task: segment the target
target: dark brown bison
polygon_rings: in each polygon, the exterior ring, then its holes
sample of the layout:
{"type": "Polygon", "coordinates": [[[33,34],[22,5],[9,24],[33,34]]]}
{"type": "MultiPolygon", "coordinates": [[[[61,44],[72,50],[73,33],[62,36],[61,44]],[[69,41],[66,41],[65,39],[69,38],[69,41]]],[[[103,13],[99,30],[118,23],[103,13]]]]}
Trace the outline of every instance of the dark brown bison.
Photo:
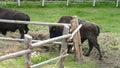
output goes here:
{"type": "MultiPolygon", "coordinates": [[[[9,9],[4,8],[0,8],[0,19],[14,20],[28,21],[30,21],[30,19],[28,15],[24,13],[17,11],[9,9]]],[[[3,35],[7,35],[5,34],[9,31],[14,32],[18,29],[21,35],[21,38],[24,38],[24,34],[26,34],[27,33],[29,29],[27,24],[20,24],[14,23],[16,24],[10,23],[6,23],[0,22],[0,31],[3,35]]]]}
{"type": "MultiPolygon", "coordinates": [[[[89,46],[89,50],[87,54],[85,55],[88,56],[89,56],[91,51],[93,48],[94,47],[98,50],[99,54],[99,58],[101,61],[102,57],[100,49],[100,46],[99,46],[97,38],[100,32],[100,31],[99,27],[95,24],[91,23],[87,21],[84,21],[79,19],[78,21],[80,22],[78,23],[83,25],[80,30],[81,38],[81,43],[82,43],[86,40],[88,40],[89,46]]],[[[63,31],[63,28],[58,26],[50,26],[49,28],[50,38],[57,37],[57,36],[61,36],[63,31]]],[[[69,22],[73,19],[72,16],[63,16],[59,19],[58,23],[71,23],[69,22]]],[[[70,47],[68,45],[68,51],[70,47]]]]}

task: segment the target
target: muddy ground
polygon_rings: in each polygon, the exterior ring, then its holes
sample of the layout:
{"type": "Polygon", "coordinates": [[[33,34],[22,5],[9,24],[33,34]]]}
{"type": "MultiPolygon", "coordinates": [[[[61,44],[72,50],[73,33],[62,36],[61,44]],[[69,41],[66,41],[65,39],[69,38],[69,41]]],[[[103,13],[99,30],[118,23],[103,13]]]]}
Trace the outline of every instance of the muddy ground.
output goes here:
{"type": "MultiPolygon", "coordinates": [[[[94,47],[93,51],[91,53],[90,59],[94,61],[95,61],[96,65],[96,68],[120,68],[120,36],[119,38],[120,34],[120,33],[101,33],[98,39],[99,39],[99,42],[101,49],[103,57],[103,60],[102,61],[98,60],[98,53],[94,47]]],[[[22,42],[6,41],[0,41],[0,55],[6,55],[4,54],[15,52],[23,49],[24,47],[24,43],[22,42]]],[[[49,34],[48,33],[44,34],[43,34],[39,32],[35,33],[37,32],[30,31],[29,34],[33,36],[33,39],[39,39],[44,40],[42,39],[47,39],[49,34]]],[[[9,33],[8,32],[7,37],[18,38],[19,38],[19,34],[16,32],[17,33],[12,34],[14,33],[9,33]]],[[[84,54],[87,50],[88,48],[87,40],[86,43],[82,44],[85,46],[83,46],[84,50],[84,54]]],[[[40,51],[42,51],[42,49],[37,49],[40,51]]],[[[5,37],[6,36],[0,35],[1,36],[5,37]]]]}
{"type": "MultiPolygon", "coordinates": [[[[99,43],[101,48],[103,59],[102,60],[98,60],[99,56],[97,50],[96,51],[95,47],[91,53],[91,56],[90,57],[92,58],[90,59],[96,62],[96,68],[120,68],[120,41],[119,43],[120,39],[120,36],[119,38],[120,34],[116,33],[101,33],[98,39],[99,39],[99,43]]],[[[83,48],[86,48],[87,44],[86,46],[83,48]]]]}

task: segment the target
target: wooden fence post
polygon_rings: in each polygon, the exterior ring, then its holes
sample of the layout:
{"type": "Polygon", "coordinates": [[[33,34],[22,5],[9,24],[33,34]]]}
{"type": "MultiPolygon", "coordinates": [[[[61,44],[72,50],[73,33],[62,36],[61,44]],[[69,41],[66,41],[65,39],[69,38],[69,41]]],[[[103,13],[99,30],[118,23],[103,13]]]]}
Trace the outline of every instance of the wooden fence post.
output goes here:
{"type": "Polygon", "coordinates": [[[96,0],[93,0],[93,7],[97,6],[96,5],[96,0]]]}
{"type": "MultiPolygon", "coordinates": [[[[33,47],[31,45],[32,41],[32,37],[29,35],[25,34],[25,39],[24,44],[25,42],[25,47],[23,48],[27,49],[31,49],[33,47]]],[[[30,67],[31,63],[31,53],[27,53],[25,56],[25,68],[32,68],[30,67]]]]}
{"type": "MultiPolygon", "coordinates": [[[[83,60],[82,51],[81,39],[80,35],[80,31],[79,31],[74,35],[73,39],[73,43],[75,51],[75,57],[74,57],[76,62],[81,62],[83,60]]],[[[77,16],[73,16],[73,19],[71,21],[71,26],[72,32],[79,26],[78,17],[77,16]]]]}
{"type": "MultiPolygon", "coordinates": [[[[67,54],[67,39],[63,39],[62,41],[61,48],[60,55],[64,55],[67,54]]],[[[57,68],[64,68],[64,61],[65,57],[64,57],[60,59],[59,63],[59,67],[57,68]]],[[[69,26],[64,26],[63,33],[63,35],[65,35],[69,33],[69,26]]]]}
{"type": "Polygon", "coordinates": [[[116,0],[116,7],[119,7],[119,2],[120,0],[116,0]]]}
{"type": "Polygon", "coordinates": [[[45,1],[43,0],[42,1],[42,7],[44,7],[44,5],[45,1]]]}
{"type": "Polygon", "coordinates": [[[18,6],[20,6],[20,0],[18,0],[18,6]]]}

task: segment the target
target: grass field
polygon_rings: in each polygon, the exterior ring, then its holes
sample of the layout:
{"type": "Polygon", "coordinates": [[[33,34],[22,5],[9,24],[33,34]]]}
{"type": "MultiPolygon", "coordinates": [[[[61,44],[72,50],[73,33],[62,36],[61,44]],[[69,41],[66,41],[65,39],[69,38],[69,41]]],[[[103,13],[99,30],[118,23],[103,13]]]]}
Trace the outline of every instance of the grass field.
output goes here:
{"type": "MultiPolygon", "coordinates": [[[[99,3],[95,6],[97,7],[92,7],[92,3],[76,3],[72,4],[72,3],[67,7],[64,2],[62,3],[57,3],[59,4],[53,3],[46,3],[44,8],[42,8],[40,4],[36,4],[30,3],[24,4],[23,3],[21,7],[17,7],[16,4],[0,5],[0,7],[5,8],[11,8],[19,11],[24,12],[30,16],[32,22],[33,21],[50,22],[56,23],[59,19],[61,16],[65,15],[78,16],[80,19],[90,21],[95,23],[99,25],[101,30],[100,41],[99,41],[101,45],[106,45],[106,46],[110,45],[113,46],[113,45],[120,47],[120,43],[118,42],[120,39],[120,38],[118,38],[120,34],[120,28],[119,30],[120,22],[120,10],[119,8],[115,8],[115,4],[113,3],[99,3]],[[107,37],[107,41],[106,39],[107,37]],[[107,34],[104,34],[105,33],[107,34]],[[108,41],[110,42],[107,42],[108,41]],[[116,44],[117,42],[117,45],[116,44]]],[[[78,63],[74,63],[71,58],[73,58],[73,55],[70,55],[66,60],[65,64],[65,68],[96,68],[96,64],[91,58],[85,57],[85,61],[84,62],[80,64],[78,63]]],[[[23,68],[24,66],[24,62],[23,57],[17,57],[19,58],[7,60],[2,62],[0,62],[0,68],[23,68]]],[[[47,65],[45,65],[42,67],[40,68],[57,68],[57,63],[59,62],[54,62],[47,65]]],[[[58,56],[58,54],[54,55],[55,54],[45,54],[45,57],[43,54],[45,60],[48,59],[52,57],[58,56]],[[48,56],[50,57],[47,57],[48,56]]],[[[39,26],[31,25],[29,25],[30,30],[40,30],[39,26]]],[[[35,58],[32,60],[34,65],[34,63],[36,63],[38,62],[36,61],[41,59],[39,58],[35,58]]],[[[104,47],[103,49],[105,50],[104,47]]]]}
{"type": "Polygon", "coordinates": [[[13,8],[17,10],[23,11],[30,15],[32,21],[37,21],[52,22],[57,22],[61,16],[66,15],[77,16],[81,19],[93,22],[98,24],[100,27],[103,33],[104,32],[120,32],[119,28],[120,24],[119,26],[120,18],[119,20],[120,16],[120,13],[119,15],[120,9],[116,8],[92,8],[94,7],[88,8],[70,8],[65,7],[61,8],[29,8],[31,9],[27,8],[23,9],[25,8],[13,8]]]}
{"type": "Polygon", "coordinates": [[[119,8],[115,8],[115,3],[97,3],[96,7],[92,7],[92,3],[78,3],[72,4],[72,3],[67,7],[64,2],[62,3],[57,3],[59,4],[53,3],[45,3],[45,7],[43,8],[42,8],[40,3],[36,3],[36,4],[31,3],[27,4],[26,3],[21,5],[21,7],[17,7],[17,3],[16,5],[8,4],[7,6],[5,5],[0,6],[3,7],[10,8],[27,13],[30,17],[32,21],[36,21],[51,22],[57,22],[61,16],[66,15],[77,16],[81,19],[89,21],[96,23],[100,26],[102,32],[120,32],[119,28],[120,24],[119,26],[120,18],[119,20],[120,16],[120,13],[119,15],[120,10],[119,8]],[[32,6],[30,5],[32,4],[32,6]]]}

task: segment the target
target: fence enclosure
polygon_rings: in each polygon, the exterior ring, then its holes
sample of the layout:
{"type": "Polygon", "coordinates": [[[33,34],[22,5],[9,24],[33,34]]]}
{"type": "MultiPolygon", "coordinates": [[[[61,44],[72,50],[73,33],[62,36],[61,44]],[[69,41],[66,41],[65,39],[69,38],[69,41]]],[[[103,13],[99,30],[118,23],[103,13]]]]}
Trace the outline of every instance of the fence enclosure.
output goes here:
{"type": "MultiPolygon", "coordinates": [[[[36,68],[44,64],[46,64],[53,61],[60,59],[58,68],[64,68],[64,61],[66,56],[68,56],[67,52],[67,48],[68,40],[73,39],[73,44],[75,48],[75,58],[76,62],[81,62],[83,60],[82,55],[82,48],[81,44],[80,40],[81,41],[80,37],[80,33],[79,29],[80,29],[82,25],[80,24],[79,26],[78,22],[78,18],[75,16],[74,15],[72,22],[71,20],[72,25],[71,23],[72,30],[72,34],[69,34],[69,29],[70,31],[69,26],[71,25],[65,24],[50,24],[52,23],[42,24],[43,25],[53,25],[60,26],[64,26],[63,35],[58,37],[53,38],[42,41],[34,41],[37,43],[32,43],[33,41],[32,42],[32,37],[29,35],[25,35],[25,37],[24,41],[25,47],[24,47],[25,49],[18,52],[13,53],[2,56],[0,56],[0,61],[2,61],[8,59],[17,57],[23,55],[25,55],[25,68],[36,68]],[[31,52],[33,52],[35,48],[41,46],[45,44],[52,43],[55,41],[57,41],[58,40],[62,40],[61,45],[60,57],[59,55],[58,57],[42,62],[38,64],[32,65],[31,67],[31,52]]],[[[8,20],[5,20],[1,19],[0,22],[4,22],[15,23],[24,24],[28,24],[28,22],[24,21],[18,21],[10,20],[12,21],[8,20]]],[[[2,38],[5,40],[9,40],[16,41],[12,39],[10,39],[6,38],[8,39],[2,38]]],[[[36,24],[36,22],[29,22],[29,24],[36,24]]],[[[18,41],[23,41],[23,38],[22,40],[18,39],[20,40],[18,41]]],[[[1,41],[3,39],[1,38],[0,38],[1,41]]],[[[39,23],[40,24],[38,21],[37,24],[39,23]]]]}
{"type": "MultiPolygon", "coordinates": [[[[92,2],[93,4],[92,3],[93,7],[95,7],[97,2],[115,2],[115,6],[118,7],[119,7],[119,2],[120,0],[60,0],[61,1],[66,1],[66,5],[68,6],[70,4],[68,3],[72,1],[73,2],[92,2]]],[[[21,6],[21,3],[27,0],[17,0],[18,7],[19,6],[21,6]]],[[[45,4],[45,0],[38,0],[36,1],[41,1],[42,6],[43,8],[45,4]]],[[[7,3],[10,3],[10,1],[8,0],[9,2],[7,3]]],[[[33,2],[35,1],[37,0],[33,0],[33,2]]],[[[50,0],[52,1],[54,0],[50,0]]],[[[2,2],[4,2],[3,0],[2,2]]],[[[29,1],[30,0],[28,0],[28,1],[29,1]]],[[[47,0],[47,1],[48,1],[49,0],[47,0]]],[[[11,3],[12,3],[12,2],[11,1],[11,3]]],[[[59,1],[59,0],[58,0],[58,1],[59,1]]]]}

